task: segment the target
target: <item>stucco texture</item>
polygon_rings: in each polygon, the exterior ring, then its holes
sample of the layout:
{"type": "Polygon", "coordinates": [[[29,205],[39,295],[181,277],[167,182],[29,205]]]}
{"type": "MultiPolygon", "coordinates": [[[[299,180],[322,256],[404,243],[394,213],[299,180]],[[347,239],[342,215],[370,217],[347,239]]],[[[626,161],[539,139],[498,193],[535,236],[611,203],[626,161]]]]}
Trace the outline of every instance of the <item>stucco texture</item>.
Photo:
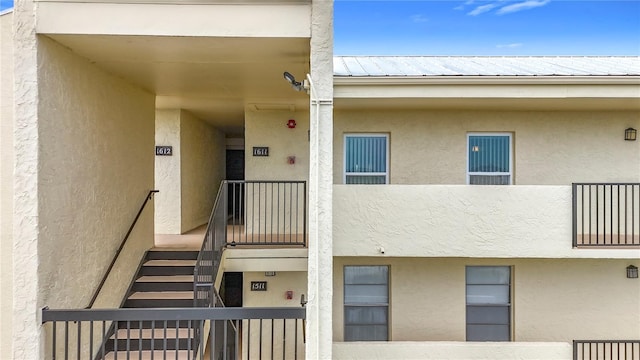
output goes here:
{"type": "Polygon", "coordinates": [[[343,184],[344,133],[384,132],[390,135],[390,184],[466,184],[467,132],[507,132],[513,134],[513,149],[514,185],[567,185],[573,182],[638,182],[640,178],[640,142],[624,141],[624,130],[629,127],[640,128],[640,113],[632,111],[593,111],[589,112],[569,111],[440,111],[434,110],[372,111],[336,111],[334,125],[334,184],[343,184]]]}
{"type": "MultiPolygon", "coordinates": [[[[154,96],[102,71],[86,60],[46,37],[42,36],[38,40],[38,89],[39,93],[38,114],[38,230],[38,308],[27,309],[34,322],[41,306],[55,308],[81,308],[87,306],[91,296],[149,191],[153,188],[154,96]]],[[[142,214],[94,307],[118,307],[144,252],[153,245],[153,201],[142,214]]]]}
{"type": "MultiPolygon", "coordinates": [[[[376,256],[380,254],[380,247],[384,248],[386,256],[467,257],[596,258],[640,258],[640,249],[620,248],[572,249],[572,188],[568,185],[561,186],[539,185],[497,186],[433,185],[334,185],[333,237],[334,243],[334,256],[376,256]]],[[[635,229],[640,228],[636,218],[635,229]]]]}
{"type": "Polygon", "coordinates": [[[172,156],[155,156],[155,188],[160,192],[156,195],[155,218],[154,226],[156,234],[181,234],[181,182],[180,161],[181,153],[180,130],[180,110],[156,110],[155,127],[155,142],[156,146],[172,146],[172,156]]]}
{"type": "Polygon", "coordinates": [[[515,359],[522,360],[572,360],[572,346],[568,343],[538,343],[514,342],[510,343],[490,342],[475,342],[471,343],[453,342],[419,342],[396,341],[392,342],[333,342],[334,360],[424,360],[431,359],[436,360],[440,359],[457,360],[511,360],[515,359]]]}
{"type": "Polygon", "coordinates": [[[188,231],[207,222],[211,212],[220,183],[225,177],[225,143],[224,134],[212,126],[183,110],[181,114],[181,129],[180,133],[181,153],[181,174],[182,178],[181,205],[182,232],[188,231]]]}
{"type": "Polygon", "coordinates": [[[308,138],[309,122],[309,113],[305,111],[254,111],[247,109],[245,116],[245,179],[250,180],[307,180],[309,175],[309,142],[308,138]],[[259,156],[253,156],[252,151],[253,147],[269,147],[269,156],[265,157],[259,156]],[[290,119],[295,119],[297,126],[293,129],[288,128],[287,123],[290,119]],[[295,164],[288,164],[288,156],[295,156],[295,164]]]}
{"type": "Polygon", "coordinates": [[[10,290],[13,285],[13,199],[13,162],[14,158],[13,141],[13,129],[14,125],[13,108],[13,83],[14,79],[12,30],[13,20],[13,13],[8,13],[0,16],[0,155],[0,204],[0,290],[0,324],[0,354],[10,354],[12,343],[12,321],[13,294],[10,290]]]}
{"type": "Polygon", "coordinates": [[[332,296],[331,275],[333,267],[332,242],[332,219],[333,127],[334,122],[333,111],[333,0],[312,1],[310,74],[313,84],[310,95],[311,105],[310,117],[309,162],[309,235],[307,327],[308,340],[306,350],[306,359],[332,359],[332,296]]]}
{"type": "Polygon", "coordinates": [[[474,259],[364,258],[336,258],[334,262],[333,332],[335,341],[343,341],[343,266],[348,265],[390,265],[390,339],[394,341],[465,341],[465,265],[499,265],[512,267],[512,340],[518,342],[570,342],[575,339],[637,339],[640,334],[640,290],[636,279],[626,279],[625,269],[629,262],[625,260],[601,260],[575,259],[553,260],[517,259],[474,259]]]}
{"type": "Polygon", "coordinates": [[[225,176],[225,140],[222,132],[187,111],[179,109],[156,110],[156,146],[172,146],[173,156],[155,156],[155,187],[160,191],[155,212],[155,233],[160,234],[182,234],[207,222],[220,184],[225,176]]]}

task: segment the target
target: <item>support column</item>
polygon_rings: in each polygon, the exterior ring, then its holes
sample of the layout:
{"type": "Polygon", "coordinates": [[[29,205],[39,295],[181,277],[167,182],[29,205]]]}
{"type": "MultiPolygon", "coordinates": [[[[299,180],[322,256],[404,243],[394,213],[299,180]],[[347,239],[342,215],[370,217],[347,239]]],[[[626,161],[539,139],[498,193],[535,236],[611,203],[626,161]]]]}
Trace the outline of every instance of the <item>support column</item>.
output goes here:
{"type": "Polygon", "coordinates": [[[309,244],[308,277],[307,329],[306,359],[332,359],[332,296],[333,292],[332,223],[333,153],[333,1],[325,0],[312,1],[311,38],[311,78],[312,86],[310,96],[311,105],[310,116],[310,163],[309,186],[309,244]]]}
{"type": "Polygon", "coordinates": [[[37,39],[35,31],[35,3],[31,0],[15,1],[13,17],[14,45],[14,191],[13,238],[13,289],[13,316],[12,353],[8,357],[14,359],[43,359],[42,351],[44,344],[42,327],[39,322],[41,301],[39,291],[39,256],[38,235],[39,231],[38,166],[39,156],[38,101],[38,82],[37,39]]]}

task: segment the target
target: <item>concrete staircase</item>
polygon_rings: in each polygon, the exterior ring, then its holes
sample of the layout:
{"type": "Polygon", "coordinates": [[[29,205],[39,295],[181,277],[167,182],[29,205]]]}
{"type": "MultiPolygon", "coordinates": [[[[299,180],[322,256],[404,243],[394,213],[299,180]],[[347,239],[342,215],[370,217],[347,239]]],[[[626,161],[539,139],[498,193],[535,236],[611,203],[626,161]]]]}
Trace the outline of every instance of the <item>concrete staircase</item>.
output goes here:
{"type": "MultiPolygon", "coordinates": [[[[122,305],[123,308],[156,308],[193,307],[193,273],[198,251],[173,249],[152,249],[146,254],[128,294],[122,305]]],[[[198,346],[193,329],[195,325],[185,321],[170,321],[166,322],[162,321],[133,321],[129,322],[121,321],[105,344],[106,355],[104,360],[117,358],[122,359],[147,359],[156,358],[181,359],[194,358],[194,352],[198,346]]]]}

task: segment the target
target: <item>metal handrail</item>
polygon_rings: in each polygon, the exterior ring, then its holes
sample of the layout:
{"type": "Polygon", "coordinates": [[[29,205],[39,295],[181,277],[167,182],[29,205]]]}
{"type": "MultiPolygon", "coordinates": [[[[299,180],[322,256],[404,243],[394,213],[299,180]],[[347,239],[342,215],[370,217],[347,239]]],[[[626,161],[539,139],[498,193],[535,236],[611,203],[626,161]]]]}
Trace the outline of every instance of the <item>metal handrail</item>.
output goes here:
{"type": "Polygon", "coordinates": [[[202,244],[194,270],[194,307],[207,307],[224,306],[215,287],[215,282],[222,259],[222,254],[226,246],[247,245],[274,246],[306,246],[307,230],[306,212],[307,214],[306,181],[248,180],[223,180],[217,193],[202,244]]]}
{"type": "Polygon", "coordinates": [[[94,304],[101,290],[105,283],[107,278],[110,273],[126,243],[138,220],[147,203],[152,198],[154,194],[159,192],[159,190],[150,190],[145,199],[132,223],[123,239],[120,244],[101,280],[90,301],[86,308],[86,309],[90,309],[94,304]]]}
{"type": "Polygon", "coordinates": [[[42,324],[53,321],[136,321],[207,320],[232,320],[255,319],[306,319],[306,309],[302,307],[243,307],[215,308],[196,308],[192,307],[180,308],[126,308],[104,309],[50,309],[46,306],[42,311],[42,324]]]}
{"type": "MultiPolygon", "coordinates": [[[[202,245],[198,255],[194,269],[194,306],[199,307],[210,307],[217,302],[211,299],[211,291],[218,297],[217,291],[214,285],[217,272],[214,263],[217,259],[218,265],[221,260],[222,253],[221,249],[223,245],[219,246],[219,249],[215,249],[215,218],[225,187],[225,181],[222,182],[216,196],[207,227],[202,245]],[[201,274],[201,265],[208,260],[211,261],[212,270],[210,274],[201,274]],[[199,303],[198,295],[203,293],[202,287],[210,287],[204,303],[199,303]],[[209,256],[210,259],[204,259],[210,253],[214,255],[216,252],[218,256],[209,256]],[[208,278],[209,281],[201,281],[203,276],[208,278]]],[[[223,241],[222,245],[227,241],[223,241]]]]}
{"type": "Polygon", "coordinates": [[[304,326],[299,324],[306,318],[306,309],[295,307],[261,308],[230,308],[208,307],[168,308],[67,309],[51,309],[44,307],[41,314],[41,322],[48,325],[45,329],[48,339],[47,358],[106,359],[111,356],[125,358],[144,358],[147,353],[152,358],[173,358],[174,354],[178,357],[178,351],[187,353],[187,358],[200,359],[239,360],[243,358],[241,346],[245,347],[247,354],[256,354],[256,358],[262,358],[270,353],[274,359],[274,349],[282,353],[282,358],[298,359],[304,356],[304,326]],[[139,332],[133,329],[150,329],[151,338],[141,337],[139,332]],[[242,323],[245,331],[238,331],[242,323]],[[167,332],[174,331],[176,336],[167,332]]]}

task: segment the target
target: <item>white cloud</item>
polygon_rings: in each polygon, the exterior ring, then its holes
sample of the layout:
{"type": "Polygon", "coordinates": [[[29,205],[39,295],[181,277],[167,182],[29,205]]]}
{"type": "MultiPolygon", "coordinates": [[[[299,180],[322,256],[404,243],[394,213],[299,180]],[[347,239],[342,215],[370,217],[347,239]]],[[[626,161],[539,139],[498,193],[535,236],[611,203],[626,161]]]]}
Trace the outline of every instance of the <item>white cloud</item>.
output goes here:
{"type": "Polygon", "coordinates": [[[521,2],[505,6],[501,8],[497,11],[497,14],[500,15],[521,11],[543,6],[549,3],[552,0],[529,0],[521,2]]]}
{"type": "Polygon", "coordinates": [[[411,18],[412,22],[417,23],[423,23],[428,22],[429,19],[423,15],[421,14],[414,14],[416,15],[412,15],[411,18]]]}
{"type": "Polygon", "coordinates": [[[477,7],[473,10],[466,14],[472,16],[476,16],[483,13],[487,12],[491,10],[497,6],[497,4],[485,4],[487,5],[482,5],[477,7]]]}
{"type": "Polygon", "coordinates": [[[513,43],[509,44],[501,44],[495,46],[498,48],[516,48],[521,47],[524,45],[521,43],[513,43]]]}

